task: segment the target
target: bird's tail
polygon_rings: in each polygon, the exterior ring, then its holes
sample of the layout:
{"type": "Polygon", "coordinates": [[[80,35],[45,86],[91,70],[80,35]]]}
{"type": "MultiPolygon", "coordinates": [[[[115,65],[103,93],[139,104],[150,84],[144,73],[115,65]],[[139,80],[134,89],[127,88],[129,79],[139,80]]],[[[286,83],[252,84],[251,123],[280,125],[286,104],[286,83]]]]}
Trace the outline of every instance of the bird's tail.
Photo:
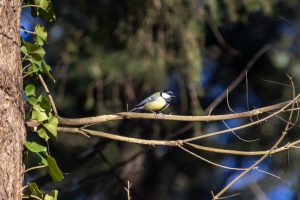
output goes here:
{"type": "Polygon", "coordinates": [[[141,110],[141,108],[137,107],[135,108],[134,108],[128,111],[129,112],[133,112],[141,110]]]}

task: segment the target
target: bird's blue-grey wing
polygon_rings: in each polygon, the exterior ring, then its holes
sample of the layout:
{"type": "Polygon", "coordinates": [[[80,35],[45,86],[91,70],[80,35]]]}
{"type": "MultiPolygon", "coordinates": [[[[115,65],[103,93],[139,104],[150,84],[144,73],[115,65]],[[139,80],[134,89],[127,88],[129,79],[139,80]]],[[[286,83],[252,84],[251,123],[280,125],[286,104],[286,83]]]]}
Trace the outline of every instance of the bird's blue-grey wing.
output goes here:
{"type": "Polygon", "coordinates": [[[153,94],[142,101],[135,107],[138,107],[136,108],[141,107],[147,103],[154,101],[158,96],[160,94],[157,93],[155,93],[153,94]]]}
{"type": "Polygon", "coordinates": [[[136,106],[131,110],[128,112],[132,112],[138,110],[143,109],[143,106],[148,103],[153,101],[158,98],[160,94],[159,93],[155,93],[153,94],[142,101],[136,106]]]}

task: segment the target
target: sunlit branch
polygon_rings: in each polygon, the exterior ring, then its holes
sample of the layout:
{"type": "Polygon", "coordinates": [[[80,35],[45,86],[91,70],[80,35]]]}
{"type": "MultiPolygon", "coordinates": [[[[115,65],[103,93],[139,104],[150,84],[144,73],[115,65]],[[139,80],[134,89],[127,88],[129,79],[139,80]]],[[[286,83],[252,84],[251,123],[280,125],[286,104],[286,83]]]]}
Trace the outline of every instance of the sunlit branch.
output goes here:
{"type": "MultiPolygon", "coordinates": [[[[157,116],[157,117],[150,113],[145,113],[123,112],[115,114],[102,115],[93,117],[80,118],[76,118],[72,119],[70,118],[58,117],[60,125],[67,125],[76,126],[90,124],[97,124],[109,121],[119,120],[126,119],[142,119],[161,120],[178,121],[201,122],[218,121],[223,120],[234,119],[245,118],[260,115],[260,114],[280,109],[286,106],[291,104],[291,101],[288,101],[260,108],[254,109],[250,111],[233,114],[215,115],[192,116],[172,115],[157,116]]],[[[293,101],[300,101],[300,99],[296,99],[298,100],[293,101]]]]}
{"type": "Polygon", "coordinates": [[[209,137],[215,136],[232,131],[239,130],[253,126],[262,123],[260,122],[264,122],[269,119],[277,115],[282,112],[286,109],[297,101],[300,96],[300,94],[298,94],[295,98],[279,110],[263,118],[258,120],[251,123],[250,123],[233,128],[225,130],[218,131],[194,137],[183,140],[184,142],[188,142],[197,140],[209,137]]]}
{"type": "MultiPolygon", "coordinates": [[[[228,149],[223,149],[211,147],[203,146],[191,143],[188,143],[184,142],[184,144],[189,145],[196,149],[208,152],[224,154],[233,155],[252,156],[265,155],[263,154],[269,153],[269,150],[259,151],[244,151],[228,149]]],[[[273,154],[278,153],[284,151],[285,151],[291,148],[295,148],[297,146],[294,146],[300,143],[300,140],[296,140],[296,141],[287,144],[281,147],[279,147],[275,149],[270,153],[273,154]]]]}
{"type": "MultiPolygon", "coordinates": [[[[194,148],[195,149],[213,153],[216,153],[232,155],[252,156],[256,156],[263,155],[270,152],[268,150],[260,151],[243,151],[228,149],[224,149],[212,147],[203,146],[187,142],[183,142],[180,140],[148,140],[142,139],[123,136],[97,131],[92,130],[75,128],[65,127],[58,127],[58,131],[63,133],[84,134],[100,137],[113,140],[138,144],[154,146],[169,146],[188,145],[194,148]]],[[[272,151],[271,154],[275,154],[280,152],[285,151],[291,148],[297,148],[296,144],[300,144],[300,140],[297,140],[293,142],[277,148],[272,151]]]]}
{"type": "Polygon", "coordinates": [[[168,141],[160,140],[153,140],[141,139],[129,137],[127,137],[119,135],[107,133],[99,131],[92,130],[86,129],[73,128],[65,127],[58,127],[57,131],[64,133],[74,133],[81,134],[85,133],[86,134],[100,137],[117,141],[127,142],[132,143],[145,145],[156,146],[177,146],[182,144],[183,143],[179,140],[172,140],[168,141]]]}

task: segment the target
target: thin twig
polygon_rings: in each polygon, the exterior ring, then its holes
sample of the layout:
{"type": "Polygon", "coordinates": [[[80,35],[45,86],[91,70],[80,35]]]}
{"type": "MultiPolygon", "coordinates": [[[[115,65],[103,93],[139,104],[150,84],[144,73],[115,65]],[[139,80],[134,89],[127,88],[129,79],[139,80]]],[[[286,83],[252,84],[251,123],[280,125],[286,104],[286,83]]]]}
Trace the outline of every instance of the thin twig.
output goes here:
{"type": "Polygon", "coordinates": [[[37,5],[31,4],[33,5],[23,5],[22,8],[30,7],[41,8],[43,7],[37,5]]]}
{"type": "Polygon", "coordinates": [[[48,166],[45,165],[38,165],[40,166],[35,166],[27,169],[23,172],[26,173],[35,169],[38,169],[43,168],[48,166]]]}
{"type": "Polygon", "coordinates": [[[130,190],[131,188],[131,184],[129,180],[128,179],[127,185],[128,186],[124,188],[127,193],[127,200],[131,200],[130,190]]]}
{"type": "MultiPolygon", "coordinates": [[[[186,152],[208,163],[221,168],[226,169],[232,170],[243,171],[247,170],[249,168],[240,168],[230,167],[216,163],[209,160],[183,147],[184,146],[178,145],[180,146],[177,146],[186,152]]],[[[274,177],[280,179],[280,177],[273,174],[269,172],[267,172],[258,168],[259,167],[253,168],[258,171],[274,177]]]]}
{"type": "Polygon", "coordinates": [[[227,88],[226,93],[226,100],[227,106],[228,108],[231,112],[236,114],[236,113],[231,107],[229,103],[229,93],[227,88]]]}
{"type": "MultiPolygon", "coordinates": [[[[245,73],[245,77],[246,89],[246,102],[247,110],[249,111],[250,110],[249,99],[249,93],[248,78],[248,72],[246,69],[245,73]]],[[[253,122],[253,120],[251,116],[249,117],[251,122],[253,122]]]]}
{"type": "MultiPolygon", "coordinates": [[[[293,126],[289,123],[292,121],[293,115],[293,111],[291,111],[289,115],[289,119],[282,134],[272,147],[270,148],[268,152],[259,159],[246,170],[240,174],[240,175],[235,178],[221,190],[218,194],[213,197],[213,199],[218,199],[234,184],[245,175],[253,169],[264,160],[272,153],[272,151],[276,149],[277,147],[283,140],[288,133],[288,132],[293,126]]],[[[293,87],[293,98],[294,100],[299,97],[299,93],[296,98],[295,96],[295,91],[293,87]]],[[[292,102],[292,106],[293,108],[295,103],[293,100],[292,102]]],[[[293,86],[293,82],[291,80],[292,84],[293,86]]]]}
{"type": "Polygon", "coordinates": [[[242,171],[246,170],[248,168],[240,168],[230,167],[216,163],[209,160],[187,149],[180,145],[177,146],[186,152],[194,156],[195,157],[200,159],[212,165],[225,169],[233,170],[242,171]]]}
{"type": "Polygon", "coordinates": [[[47,94],[51,104],[53,111],[55,116],[58,116],[58,113],[53,99],[48,88],[41,75],[39,73],[38,77],[44,88],[47,94]]]}
{"type": "Polygon", "coordinates": [[[261,78],[262,81],[275,84],[280,85],[285,87],[289,87],[292,88],[292,86],[291,85],[278,82],[270,80],[262,79],[261,78]]]}
{"type": "MultiPolygon", "coordinates": [[[[260,140],[258,139],[247,140],[242,138],[237,134],[233,131],[231,131],[236,137],[242,141],[247,142],[254,142],[260,140]]],[[[225,126],[230,130],[231,128],[226,124],[224,120],[222,121],[225,126]]]]}

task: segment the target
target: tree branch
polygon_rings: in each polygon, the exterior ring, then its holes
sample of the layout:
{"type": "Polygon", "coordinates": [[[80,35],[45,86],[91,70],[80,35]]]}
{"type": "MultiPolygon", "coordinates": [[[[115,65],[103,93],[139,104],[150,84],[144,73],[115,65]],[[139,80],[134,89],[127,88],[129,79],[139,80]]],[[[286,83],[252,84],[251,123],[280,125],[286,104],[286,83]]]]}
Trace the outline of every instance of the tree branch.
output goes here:
{"type": "Polygon", "coordinates": [[[127,142],[131,143],[147,145],[154,146],[175,146],[182,145],[182,141],[178,140],[162,141],[164,140],[151,140],[134,138],[122,136],[114,134],[107,133],[99,131],[92,130],[86,129],[75,128],[63,127],[58,127],[57,129],[59,132],[68,133],[87,134],[104,138],[118,141],[127,142]]]}
{"type": "MultiPolygon", "coordinates": [[[[259,115],[260,114],[280,109],[286,106],[286,105],[290,105],[291,101],[284,102],[260,108],[254,109],[250,111],[232,114],[216,115],[193,116],[173,115],[155,116],[150,113],[145,113],[123,112],[115,114],[102,115],[93,117],[79,118],[70,118],[58,117],[59,123],[61,125],[69,125],[74,126],[90,124],[97,124],[109,121],[119,120],[126,119],[143,119],[160,120],[179,121],[202,122],[216,121],[232,119],[245,118],[259,115]]],[[[295,101],[300,102],[300,98],[295,101]]]]}

